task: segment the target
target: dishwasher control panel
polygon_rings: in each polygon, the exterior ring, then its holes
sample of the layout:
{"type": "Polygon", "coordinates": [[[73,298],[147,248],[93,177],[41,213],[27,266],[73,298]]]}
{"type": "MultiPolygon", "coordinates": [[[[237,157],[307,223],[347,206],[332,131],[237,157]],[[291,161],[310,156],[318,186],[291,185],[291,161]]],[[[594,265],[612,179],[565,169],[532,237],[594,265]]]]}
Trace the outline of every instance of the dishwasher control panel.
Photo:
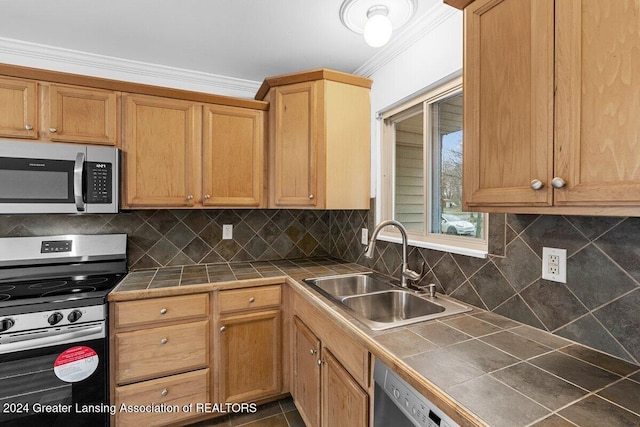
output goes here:
{"type": "Polygon", "coordinates": [[[414,425],[418,427],[459,427],[459,425],[452,420],[441,410],[425,397],[423,396],[380,361],[376,359],[374,370],[374,380],[384,391],[402,412],[409,417],[414,425]]]}

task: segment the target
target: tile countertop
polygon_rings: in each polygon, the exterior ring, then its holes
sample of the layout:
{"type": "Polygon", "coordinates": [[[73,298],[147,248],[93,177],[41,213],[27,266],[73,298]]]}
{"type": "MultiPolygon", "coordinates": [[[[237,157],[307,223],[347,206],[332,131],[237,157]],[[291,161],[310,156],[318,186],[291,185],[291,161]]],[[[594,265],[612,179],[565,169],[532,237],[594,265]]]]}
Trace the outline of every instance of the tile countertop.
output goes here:
{"type": "Polygon", "coordinates": [[[303,278],[367,271],[363,266],[325,258],[266,262],[215,264],[142,270],[130,273],[109,296],[110,301],[199,292],[238,285],[237,280],[246,280],[246,287],[286,279],[293,289],[327,314],[343,329],[364,344],[373,354],[394,367],[407,380],[426,396],[450,402],[468,414],[464,418],[480,425],[499,427],[533,426],[538,427],[587,426],[640,426],[640,367],[565,339],[478,308],[468,313],[384,331],[372,331],[357,321],[347,312],[301,282],[303,278]]]}

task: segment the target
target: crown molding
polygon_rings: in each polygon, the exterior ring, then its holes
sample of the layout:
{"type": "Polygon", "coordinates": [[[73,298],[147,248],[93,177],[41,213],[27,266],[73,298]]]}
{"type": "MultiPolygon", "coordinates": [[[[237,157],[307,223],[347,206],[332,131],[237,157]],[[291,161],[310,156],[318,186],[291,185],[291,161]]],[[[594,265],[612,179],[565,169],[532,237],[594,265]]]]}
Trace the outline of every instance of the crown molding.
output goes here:
{"type": "Polygon", "coordinates": [[[453,16],[460,14],[461,12],[443,3],[438,3],[422,15],[417,18],[405,28],[376,54],[361,66],[353,72],[356,74],[366,77],[370,77],[383,67],[405,51],[444,22],[453,16]]]}
{"type": "Polygon", "coordinates": [[[261,83],[253,81],[160,65],[95,54],[0,37],[0,62],[10,64],[50,70],[125,81],[221,95],[248,98],[253,98],[261,83]]]}

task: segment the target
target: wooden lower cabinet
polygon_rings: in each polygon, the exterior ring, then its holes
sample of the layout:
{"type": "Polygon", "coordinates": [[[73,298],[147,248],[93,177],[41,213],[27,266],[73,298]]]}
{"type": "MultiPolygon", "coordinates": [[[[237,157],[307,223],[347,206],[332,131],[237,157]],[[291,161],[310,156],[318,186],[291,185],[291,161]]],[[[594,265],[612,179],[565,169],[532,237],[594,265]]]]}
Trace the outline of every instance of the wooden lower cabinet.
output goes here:
{"type": "Polygon", "coordinates": [[[322,377],[322,427],[345,426],[368,426],[369,402],[369,395],[357,383],[346,370],[328,350],[323,349],[322,377]]]}
{"type": "MultiPolygon", "coordinates": [[[[294,316],[292,339],[293,343],[292,366],[293,364],[292,394],[296,405],[307,427],[331,427],[335,426],[366,427],[369,423],[369,394],[320,339],[298,316],[294,316]]],[[[326,329],[331,335],[331,328],[326,329]]]]}
{"type": "Polygon", "coordinates": [[[118,361],[116,375],[117,383],[127,383],[180,372],[191,369],[208,366],[209,360],[209,342],[208,337],[209,321],[201,321],[119,333],[116,336],[115,346],[118,352],[118,361]]]}
{"type": "Polygon", "coordinates": [[[221,402],[235,403],[250,402],[280,393],[281,389],[281,311],[277,309],[224,317],[220,319],[219,338],[220,363],[219,368],[220,376],[219,395],[221,402]]]}
{"type": "Polygon", "coordinates": [[[292,393],[295,398],[297,407],[301,416],[307,427],[316,427],[320,426],[320,408],[321,400],[320,390],[321,386],[320,379],[321,367],[318,362],[321,361],[320,356],[321,344],[319,340],[303,322],[298,317],[294,317],[293,344],[293,388],[292,393]]]}
{"type": "Polygon", "coordinates": [[[110,303],[110,363],[111,401],[116,407],[116,413],[111,422],[111,426],[156,426],[188,422],[196,418],[201,418],[204,414],[185,410],[182,405],[213,402],[210,312],[210,293],[163,297],[110,303]],[[147,405],[166,405],[160,410],[146,410],[147,405]]]}
{"type": "Polygon", "coordinates": [[[117,427],[134,426],[156,426],[165,425],[198,415],[196,411],[195,403],[209,402],[210,374],[209,368],[196,371],[175,375],[154,380],[137,383],[116,388],[115,394],[116,416],[116,423],[117,427]],[[146,407],[150,405],[167,408],[161,411],[137,411],[136,407],[146,407]],[[193,412],[185,411],[184,406],[194,404],[193,412]]]}

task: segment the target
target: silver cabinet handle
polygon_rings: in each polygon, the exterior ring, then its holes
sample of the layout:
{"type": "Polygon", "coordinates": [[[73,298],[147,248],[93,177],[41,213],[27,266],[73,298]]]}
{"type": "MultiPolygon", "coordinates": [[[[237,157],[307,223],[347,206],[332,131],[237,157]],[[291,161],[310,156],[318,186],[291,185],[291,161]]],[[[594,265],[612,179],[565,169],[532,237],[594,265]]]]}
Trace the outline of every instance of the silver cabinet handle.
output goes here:
{"type": "Polygon", "coordinates": [[[313,194],[309,194],[308,198],[310,199],[314,199],[314,195],[313,194]]]}
{"type": "Polygon", "coordinates": [[[168,339],[166,338],[162,338],[164,339],[161,339],[160,343],[163,345],[167,343],[168,341],[168,339]]]}
{"type": "Polygon", "coordinates": [[[211,196],[209,194],[205,194],[204,197],[205,201],[206,200],[210,199],[211,196]]]}
{"type": "Polygon", "coordinates": [[[187,195],[186,199],[188,200],[192,200],[193,199],[193,195],[189,194],[191,195],[187,195]]]}
{"type": "Polygon", "coordinates": [[[33,126],[28,124],[25,125],[25,130],[33,130],[33,126]]]}
{"type": "Polygon", "coordinates": [[[551,184],[554,188],[558,189],[563,188],[566,184],[565,180],[559,177],[554,177],[551,182],[551,184]]]}
{"type": "Polygon", "coordinates": [[[163,315],[167,313],[167,309],[166,308],[163,308],[160,310],[160,314],[163,315]]]}
{"type": "Polygon", "coordinates": [[[320,359],[318,359],[317,362],[318,365],[320,366],[324,364],[324,361],[320,359]]]}
{"type": "Polygon", "coordinates": [[[163,389],[161,393],[160,392],[161,396],[166,396],[168,395],[168,391],[167,389],[163,389]]]}
{"type": "Polygon", "coordinates": [[[227,329],[225,328],[227,327],[223,326],[221,327],[220,328],[220,332],[223,332],[227,329]]]}
{"type": "Polygon", "coordinates": [[[49,132],[52,133],[56,133],[57,131],[57,129],[53,127],[51,127],[50,129],[49,127],[49,132]]]}
{"type": "Polygon", "coordinates": [[[311,355],[315,355],[317,352],[317,350],[313,349],[311,349],[310,352],[311,355]]]}
{"type": "Polygon", "coordinates": [[[541,189],[544,185],[544,184],[541,180],[537,179],[533,179],[530,184],[531,189],[536,190],[537,190],[541,189]]]}
{"type": "Polygon", "coordinates": [[[249,299],[249,303],[251,303],[255,302],[255,298],[254,297],[250,297],[249,299]]]}

